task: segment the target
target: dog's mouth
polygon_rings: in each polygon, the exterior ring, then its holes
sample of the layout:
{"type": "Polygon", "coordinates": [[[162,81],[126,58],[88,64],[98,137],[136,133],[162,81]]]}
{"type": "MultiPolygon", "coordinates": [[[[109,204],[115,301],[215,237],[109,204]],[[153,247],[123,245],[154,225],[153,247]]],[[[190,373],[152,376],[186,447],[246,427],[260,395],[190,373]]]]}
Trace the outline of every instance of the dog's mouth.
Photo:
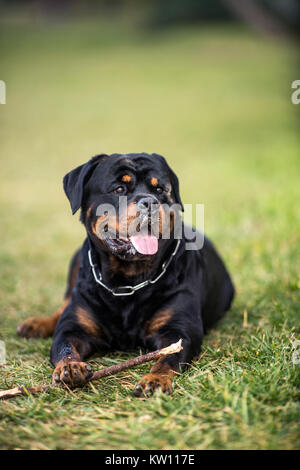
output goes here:
{"type": "Polygon", "coordinates": [[[127,238],[121,237],[111,238],[108,236],[104,237],[104,241],[106,245],[112,253],[124,259],[133,258],[136,256],[140,258],[142,256],[150,256],[156,254],[158,250],[158,238],[153,235],[149,234],[145,234],[141,233],[127,238]]]}
{"type": "Polygon", "coordinates": [[[119,232],[115,234],[112,234],[109,229],[102,234],[102,238],[109,249],[112,253],[124,259],[130,259],[134,258],[139,259],[142,257],[147,257],[155,255],[158,250],[158,237],[151,232],[151,221],[148,222],[145,220],[139,224],[136,231],[132,234],[124,234],[119,232]]]}
{"type": "Polygon", "coordinates": [[[129,227],[125,226],[122,231],[123,224],[119,223],[110,225],[109,222],[105,221],[97,226],[97,236],[103,241],[110,252],[122,259],[127,260],[139,260],[148,258],[156,254],[159,248],[159,230],[158,219],[152,219],[149,217],[139,217],[135,222],[134,226],[129,225],[129,227]]]}

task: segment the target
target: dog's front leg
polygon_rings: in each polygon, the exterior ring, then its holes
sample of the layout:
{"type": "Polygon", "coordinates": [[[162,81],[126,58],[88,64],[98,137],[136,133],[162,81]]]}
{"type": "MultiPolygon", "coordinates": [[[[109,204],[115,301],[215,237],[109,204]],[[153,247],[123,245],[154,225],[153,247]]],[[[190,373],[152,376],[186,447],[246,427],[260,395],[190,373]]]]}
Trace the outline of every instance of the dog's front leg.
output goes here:
{"type": "Polygon", "coordinates": [[[161,389],[163,393],[171,394],[174,377],[186,368],[194,357],[200,354],[203,335],[203,327],[199,305],[191,302],[189,298],[179,296],[174,299],[173,304],[161,309],[148,319],[144,326],[143,335],[145,343],[152,349],[159,349],[167,346],[182,339],[182,345],[183,349],[178,353],[161,358],[151,369],[149,373],[144,375],[133,391],[135,396],[147,396],[152,394],[155,389],[161,389]]]}
{"type": "Polygon", "coordinates": [[[63,383],[71,388],[83,385],[92,375],[92,367],[84,361],[93,354],[97,349],[101,349],[102,341],[102,331],[92,314],[88,310],[78,306],[74,307],[72,305],[67,307],[59,322],[55,331],[53,343],[51,349],[51,354],[50,358],[52,363],[55,367],[52,378],[54,384],[63,383]]]}

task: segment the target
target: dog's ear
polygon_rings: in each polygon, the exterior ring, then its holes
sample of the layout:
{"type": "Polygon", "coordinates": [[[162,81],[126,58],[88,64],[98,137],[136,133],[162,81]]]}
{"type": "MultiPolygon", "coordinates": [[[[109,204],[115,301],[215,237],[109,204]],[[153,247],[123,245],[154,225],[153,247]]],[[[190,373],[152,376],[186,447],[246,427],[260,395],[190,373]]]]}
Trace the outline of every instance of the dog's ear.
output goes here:
{"type": "Polygon", "coordinates": [[[92,173],[99,162],[103,157],[108,157],[104,154],[93,156],[87,163],[86,163],[77,167],[65,175],[63,179],[63,185],[65,193],[69,200],[71,206],[73,216],[81,206],[82,202],[84,185],[86,184],[92,173]]]}
{"type": "Polygon", "coordinates": [[[181,207],[182,212],[184,212],[184,208],[181,200],[179,188],[179,182],[178,178],[172,169],[171,169],[168,164],[169,171],[169,175],[172,187],[172,192],[173,192],[176,203],[180,205],[181,207]]]}
{"type": "Polygon", "coordinates": [[[163,161],[168,171],[170,180],[172,187],[172,191],[175,202],[180,205],[182,212],[184,212],[184,208],[181,200],[179,188],[179,181],[176,175],[172,169],[171,169],[166,160],[162,155],[156,154],[152,154],[158,157],[160,157],[163,161]]]}

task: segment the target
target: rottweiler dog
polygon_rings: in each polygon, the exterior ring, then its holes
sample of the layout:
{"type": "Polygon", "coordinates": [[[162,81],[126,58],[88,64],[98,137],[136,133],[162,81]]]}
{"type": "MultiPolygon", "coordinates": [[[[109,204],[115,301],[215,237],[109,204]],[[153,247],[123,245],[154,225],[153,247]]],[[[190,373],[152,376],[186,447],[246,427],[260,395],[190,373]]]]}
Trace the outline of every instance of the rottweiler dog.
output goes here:
{"type": "Polygon", "coordinates": [[[171,393],[174,376],[185,369],[192,359],[199,355],[204,334],[217,322],[230,307],[234,294],[234,286],[223,262],[210,241],[205,236],[202,246],[186,250],[186,244],[192,238],[186,233],[191,233],[182,221],[181,214],[183,207],[180,196],[178,178],[161,155],[143,153],[98,155],[68,173],[63,180],[64,189],[70,203],[73,215],[81,208],[80,220],[86,228],[87,236],[82,246],[73,256],[70,265],[64,303],[50,318],[29,318],[17,328],[18,334],[25,337],[46,337],[54,335],[51,351],[51,361],[54,366],[53,382],[65,384],[70,387],[83,385],[92,374],[91,366],[85,360],[98,351],[129,350],[139,347],[151,350],[162,348],[182,339],[182,351],[159,360],[134,388],[134,396],[149,396],[157,387],[166,393],[171,393]],[[175,236],[175,225],[182,228],[182,237],[175,236]],[[136,230],[129,233],[128,227],[134,223],[136,230]],[[123,199],[122,209],[120,202],[121,195],[123,199]],[[106,209],[111,207],[115,212],[106,209]]]}

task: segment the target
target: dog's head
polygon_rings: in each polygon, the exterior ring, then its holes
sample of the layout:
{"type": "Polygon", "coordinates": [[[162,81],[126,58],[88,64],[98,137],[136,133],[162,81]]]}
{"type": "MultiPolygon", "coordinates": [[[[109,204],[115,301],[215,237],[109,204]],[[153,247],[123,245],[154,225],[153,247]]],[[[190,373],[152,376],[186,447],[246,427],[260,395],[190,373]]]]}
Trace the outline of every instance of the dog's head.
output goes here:
{"type": "Polygon", "coordinates": [[[183,210],[179,192],[179,185],[177,177],[168,165],[163,157],[157,154],[129,154],[97,155],[87,162],[68,173],[63,180],[65,192],[70,202],[73,214],[81,207],[81,219],[85,226],[89,236],[95,244],[121,259],[130,261],[139,260],[155,255],[172,237],[174,226],[174,218],[179,216],[180,210],[183,210]]]}

